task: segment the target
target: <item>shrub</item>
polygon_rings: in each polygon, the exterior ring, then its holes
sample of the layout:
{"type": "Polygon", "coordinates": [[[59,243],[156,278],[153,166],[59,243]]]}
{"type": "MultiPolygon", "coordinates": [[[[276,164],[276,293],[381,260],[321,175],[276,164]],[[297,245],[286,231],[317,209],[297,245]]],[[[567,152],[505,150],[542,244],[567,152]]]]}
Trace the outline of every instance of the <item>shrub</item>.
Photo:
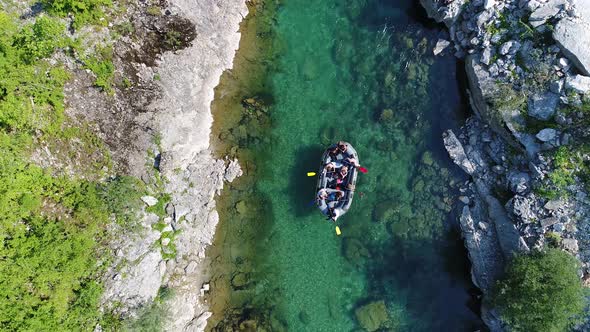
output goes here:
{"type": "Polygon", "coordinates": [[[140,311],[139,316],[135,319],[129,320],[125,322],[123,330],[149,332],[158,332],[162,330],[162,327],[169,315],[169,311],[164,303],[174,295],[171,289],[166,287],[160,287],[158,294],[151,305],[145,307],[140,311]]]}
{"type": "Polygon", "coordinates": [[[21,53],[21,57],[27,64],[52,55],[56,48],[68,46],[67,39],[64,35],[65,31],[65,25],[55,20],[44,16],[37,18],[34,24],[26,25],[15,37],[14,44],[21,53]]]}
{"type": "Polygon", "coordinates": [[[135,213],[141,209],[142,203],[141,198],[142,194],[145,190],[144,185],[139,179],[128,176],[119,176],[101,185],[100,186],[101,190],[99,194],[108,207],[108,211],[116,216],[118,223],[124,226],[131,226],[131,223],[134,219],[135,213]]]}
{"type": "Polygon", "coordinates": [[[26,162],[19,155],[27,139],[16,138],[0,133],[0,231],[2,241],[0,255],[0,330],[29,330],[92,329],[99,317],[98,304],[101,288],[93,279],[97,272],[97,253],[98,243],[103,236],[104,225],[108,222],[105,203],[98,197],[96,184],[52,176],[49,172],[26,162]]]}
{"type": "Polygon", "coordinates": [[[72,13],[74,17],[74,27],[78,28],[87,23],[97,23],[104,18],[104,7],[108,7],[112,5],[112,0],[41,0],[41,2],[49,12],[58,16],[65,17],[72,13]]]}
{"type": "Polygon", "coordinates": [[[0,12],[0,23],[3,27],[0,37],[0,128],[8,130],[25,130],[40,129],[46,131],[56,130],[63,118],[63,87],[68,78],[67,72],[62,67],[51,67],[46,61],[40,61],[41,57],[50,56],[56,48],[63,47],[67,41],[58,35],[63,33],[63,26],[47,18],[39,17],[33,25],[25,25],[20,31],[7,14],[0,12]]]}
{"type": "Polygon", "coordinates": [[[497,283],[492,299],[493,303],[500,311],[503,320],[511,327],[512,331],[564,331],[584,312],[585,304],[584,291],[580,280],[577,274],[578,262],[574,257],[558,249],[548,249],[544,251],[536,251],[529,254],[518,254],[508,265],[505,277],[497,283]]]}

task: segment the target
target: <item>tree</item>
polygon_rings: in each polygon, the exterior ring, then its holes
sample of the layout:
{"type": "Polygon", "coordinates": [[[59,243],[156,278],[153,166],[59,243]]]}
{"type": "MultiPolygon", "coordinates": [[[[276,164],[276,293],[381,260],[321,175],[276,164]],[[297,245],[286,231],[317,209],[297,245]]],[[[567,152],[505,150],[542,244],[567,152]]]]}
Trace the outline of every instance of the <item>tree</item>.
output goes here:
{"type": "Polygon", "coordinates": [[[529,254],[520,254],[514,257],[507,267],[505,277],[497,283],[492,299],[493,303],[500,311],[503,320],[515,331],[564,331],[579,318],[584,311],[585,305],[585,292],[577,273],[578,269],[578,261],[573,257],[565,252],[558,249],[549,249],[542,251],[536,251],[529,254]]]}

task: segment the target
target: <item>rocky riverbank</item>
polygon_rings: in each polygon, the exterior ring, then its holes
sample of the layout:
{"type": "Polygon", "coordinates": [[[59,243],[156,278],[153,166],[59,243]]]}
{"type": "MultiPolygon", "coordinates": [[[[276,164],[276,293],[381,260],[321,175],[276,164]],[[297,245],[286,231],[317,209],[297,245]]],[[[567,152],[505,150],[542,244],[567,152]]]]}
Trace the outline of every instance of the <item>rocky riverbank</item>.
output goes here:
{"type": "MultiPolygon", "coordinates": [[[[506,260],[515,252],[524,252],[547,245],[560,247],[578,258],[582,264],[581,277],[586,281],[590,276],[590,257],[588,181],[588,124],[590,105],[590,47],[590,5],[582,1],[570,0],[444,0],[421,0],[429,15],[448,27],[456,56],[465,60],[470,100],[474,114],[458,132],[447,131],[443,138],[450,156],[471,178],[461,189],[462,213],[460,221],[466,246],[471,260],[473,281],[485,294],[489,293],[494,282],[502,273],[506,260]]],[[[488,311],[484,300],[483,318],[493,332],[503,329],[494,310],[488,311]]],[[[448,41],[440,40],[436,52],[450,51],[448,41]]]]}
{"type": "Polygon", "coordinates": [[[218,220],[214,197],[229,182],[242,174],[237,160],[215,159],[209,147],[212,119],[210,108],[216,86],[223,71],[230,68],[240,40],[240,23],[248,11],[245,1],[201,2],[174,0],[165,2],[129,5],[102,37],[108,40],[107,34],[122,33],[122,37],[112,41],[116,83],[110,95],[91,87],[91,73],[79,70],[66,88],[67,112],[72,118],[81,117],[93,124],[93,129],[107,144],[119,172],[141,178],[148,188],[148,194],[142,197],[146,207],[140,213],[141,222],[131,231],[114,225],[110,231],[113,239],[110,245],[115,257],[104,278],[103,308],[119,316],[132,319],[148,312],[155,299],[162,303],[164,331],[202,331],[210,314],[202,296],[209,289],[205,249],[212,242],[218,220]]]}

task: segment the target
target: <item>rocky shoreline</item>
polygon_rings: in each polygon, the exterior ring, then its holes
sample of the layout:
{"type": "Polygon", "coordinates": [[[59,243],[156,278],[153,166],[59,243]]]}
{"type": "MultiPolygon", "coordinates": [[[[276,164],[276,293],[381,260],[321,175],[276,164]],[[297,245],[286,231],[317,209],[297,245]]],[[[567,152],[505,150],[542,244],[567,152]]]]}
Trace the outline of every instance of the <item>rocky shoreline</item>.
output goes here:
{"type": "MultiPolygon", "coordinates": [[[[587,160],[588,124],[585,112],[589,104],[590,78],[590,4],[575,0],[420,0],[429,16],[448,27],[456,56],[465,60],[471,106],[474,112],[459,132],[447,131],[443,139],[450,157],[472,178],[462,186],[460,225],[472,265],[472,279],[484,294],[482,317],[492,332],[504,329],[496,311],[484,300],[496,280],[502,275],[506,261],[516,252],[524,252],[547,245],[559,247],[577,257],[582,263],[580,274],[585,282],[590,276],[589,201],[587,197],[588,185],[584,174],[587,160]]],[[[434,53],[449,52],[450,41],[440,40],[434,53]]]]}
{"type": "Polygon", "coordinates": [[[142,198],[147,207],[141,212],[139,225],[131,232],[114,225],[110,231],[114,239],[109,246],[116,255],[104,278],[103,308],[125,318],[137,318],[158,299],[163,300],[166,313],[163,325],[165,331],[204,331],[210,313],[202,295],[208,291],[209,272],[205,249],[211,244],[219,218],[214,197],[223,189],[224,182],[230,182],[243,173],[236,159],[215,159],[209,145],[213,119],[210,108],[216,86],[224,70],[231,68],[240,39],[240,23],[248,13],[245,1],[200,2],[173,0],[156,6],[144,4],[130,6],[118,21],[130,23],[129,31],[135,31],[133,37],[124,37],[113,44],[115,66],[120,75],[131,81],[126,88],[117,87],[112,97],[87,88],[87,73],[79,72],[66,89],[69,116],[81,115],[96,124],[96,130],[108,145],[115,162],[124,173],[140,177],[152,191],[142,198]],[[149,210],[163,204],[165,208],[164,215],[149,210]],[[165,300],[161,296],[164,289],[168,295],[165,300]]]}

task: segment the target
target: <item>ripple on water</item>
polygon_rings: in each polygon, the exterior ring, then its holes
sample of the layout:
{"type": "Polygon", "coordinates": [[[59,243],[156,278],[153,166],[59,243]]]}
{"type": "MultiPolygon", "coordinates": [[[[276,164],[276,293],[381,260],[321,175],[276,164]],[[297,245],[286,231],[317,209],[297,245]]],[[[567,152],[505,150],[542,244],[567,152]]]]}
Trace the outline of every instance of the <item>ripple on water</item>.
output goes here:
{"type": "Polygon", "coordinates": [[[417,7],[409,0],[395,2],[371,0],[345,2],[333,0],[298,1],[290,0],[259,27],[273,46],[262,66],[269,68],[255,88],[250,85],[234,88],[234,117],[218,130],[226,153],[239,154],[247,174],[219,202],[222,218],[215,247],[224,268],[217,267],[214,288],[227,290],[213,295],[228,301],[215,306],[217,329],[230,326],[254,329],[305,331],[348,331],[362,327],[367,330],[388,329],[414,331],[450,330],[461,331],[480,326],[480,321],[468,305],[471,300],[465,252],[452,220],[454,199],[460,177],[447,158],[440,140],[442,130],[455,126],[464,107],[458,89],[455,60],[449,57],[434,58],[430,53],[440,31],[426,28],[415,21],[417,7]],[[356,198],[350,211],[341,221],[342,237],[335,236],[333,227],[309,203],[314,196],[315,179],[306,177],[306,171],[316,171],[323,148],[339,138],[351,142],[359,153],[361,163],[370,170],[358,180],[356,198]]]}

